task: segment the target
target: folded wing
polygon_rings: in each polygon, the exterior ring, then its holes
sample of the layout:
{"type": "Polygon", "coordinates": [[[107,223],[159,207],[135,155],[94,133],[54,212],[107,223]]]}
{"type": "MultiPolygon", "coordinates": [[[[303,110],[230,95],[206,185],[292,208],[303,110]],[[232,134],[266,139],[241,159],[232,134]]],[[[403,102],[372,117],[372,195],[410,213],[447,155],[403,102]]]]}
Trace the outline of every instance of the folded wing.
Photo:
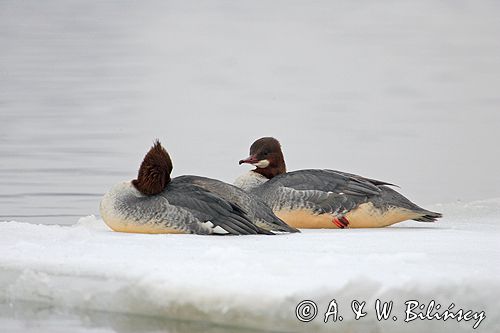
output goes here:
{"type": "Polygon", "coordinates": [[[272,234],[272,232],[263,229],[255,225],[251,220],[246,211],[233,202],[225,200],[219,196],[198,186],[188,183],[170,183],[167,190],[160,194],[167,199],[170,204],[188,211],[201,223],[211,223],[214,227],[218,227],[230,234],[237,235],[260,234],[272,234]]]}
{"type": "Polygon", "coordinates": [[[315,170],[302,170],[286,173],[273,178],[261,186],[255,189],[255,193],[264,199],[265,202],[272,206],[273,211],[278,211],[284,209],[308,209],[318,214],[329,213],[340,217],[368,200],[368,198],[375,196],[379,196],[382,190],[378,187],[387,183],[333,170],[315,170]]]}

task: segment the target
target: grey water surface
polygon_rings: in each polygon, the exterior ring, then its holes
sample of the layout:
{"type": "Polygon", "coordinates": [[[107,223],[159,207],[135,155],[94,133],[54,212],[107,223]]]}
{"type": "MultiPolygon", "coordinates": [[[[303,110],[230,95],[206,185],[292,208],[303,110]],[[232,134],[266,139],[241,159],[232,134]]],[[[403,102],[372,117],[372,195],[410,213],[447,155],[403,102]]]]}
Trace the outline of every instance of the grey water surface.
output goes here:
{"type": "Polygon", "coordinates": [[[100,196],[114,183],[134,178],[141,160],[154,138],[160,138],[174,159],[174,175],[198,174],[230,181],[247,170],[236,162],[248,154],[249,145],[258,137],[271,135],[281,139],[289,169],[312,168],[334,168],[400,184],[402,192],[421,205],[498,197],[500,184],[498,143],[500,138],[500,18],[498,1],[202,1],[1,1],[0,5],[0,220],[71,224],[84,215],[97,214],[100,196]]]}

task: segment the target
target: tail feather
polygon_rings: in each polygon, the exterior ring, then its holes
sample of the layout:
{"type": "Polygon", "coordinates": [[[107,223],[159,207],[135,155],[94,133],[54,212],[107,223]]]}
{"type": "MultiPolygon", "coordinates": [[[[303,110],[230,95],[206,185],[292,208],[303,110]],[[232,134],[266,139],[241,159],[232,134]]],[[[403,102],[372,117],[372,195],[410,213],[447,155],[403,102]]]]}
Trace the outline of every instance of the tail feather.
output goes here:
{"type": "Polygon", "coordinates": [[[300,233],[300,230],[297,229],[287,224],[282,220],[277,217],[275,217],[271,219],[262,220],[258,221],[258,225],[260,228],[275,232],[277,232],[300,233]]]}
{"type": "Polygon", "coordinates": [[[436,222],[437,220],[437,219],[442,217],[442,214],[440,213],[428,211],[425,211],[425,212],[421,217],[414,219],[415,221],[424,222],[436,222]]]}
{"type": "Polygon", "coordinates": [[[372,199],[373,203],[381,207],[385,207],[390,206],[404,208],[415,214],[412,216],[416,216],[413,220],[421,222],[436,222],[437,219],[442,217],[442,213],[433,212],[425,209],[417,205],[396,191],[386,186],[380,186],[381,191],[380,195],[372,199]]]}

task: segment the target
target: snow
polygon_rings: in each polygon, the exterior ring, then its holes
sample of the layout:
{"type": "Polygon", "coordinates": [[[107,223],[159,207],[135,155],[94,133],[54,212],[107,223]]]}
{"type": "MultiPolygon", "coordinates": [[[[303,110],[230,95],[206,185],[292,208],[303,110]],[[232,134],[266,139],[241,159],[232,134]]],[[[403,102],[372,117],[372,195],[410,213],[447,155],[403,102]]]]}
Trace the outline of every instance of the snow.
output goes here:
{"type": "Polygon", "coordinates": [[[477,330],[490,332],[500,329],[500,306],[497,299],[500,289],[500,248],[498,241],[500,234],[500,198],[483,201],[437,205],[428,208],[445,213],[445,218],[434,224],[407,222],[385,229],[305,230],[301,234],[235,237],[186,235],[149,235],[116,233],[109,230],[102,221],[93,216],[81,218],[75,226],[37,225],[12,221],[0,223],[0,302],[39,302],[59,308],[69,308],[212,322],[259,329],[331,331],[333,325],[341,331],[379,332],[419,332],[423,330],[446,332],[469,332],[475,321],[416,321],[404,323],[404,301],[414,299],[426,304],[432,299],[446,308],[452,303],[465,310],[484,311],[486,317],[477,330]],[[315,300],[320,308],[318,317],[310,323],[301,323],[295,317],[295,307],[303,299],[315,300]],[[378,322],[373,310],[377,297],[382,301],[393,300],[397,321],[378,322]],[[343,321],[324,323],[322,317],[331,299],[337,300],[343,321]],[[350,308],[351,300],[367,301],[367,316],[356,322],[350,308]]]}

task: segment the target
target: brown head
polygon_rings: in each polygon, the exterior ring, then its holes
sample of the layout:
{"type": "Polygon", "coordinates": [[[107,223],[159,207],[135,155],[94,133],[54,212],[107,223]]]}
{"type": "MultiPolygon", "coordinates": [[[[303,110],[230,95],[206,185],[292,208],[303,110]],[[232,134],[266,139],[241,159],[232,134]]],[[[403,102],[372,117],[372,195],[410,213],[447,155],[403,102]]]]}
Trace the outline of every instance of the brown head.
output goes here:
{"type": "Polygon", "coordinates": [[[286,167],[280,143],[277,139],[270,137],[264,137],[255,141],[250,148],[250,156],[244,160],[240,160],[239,164],[247,163],[256,166],[254,171],[270,179],[280,174],[286,173],[286,167]]]}
{"type": "Polygon", "coordinates": [[[154,144],[145,156],[142,162],[139,170],[137,179],[133,180],[132,183],[137,190],[146,195],[154,195],[162,192],[170,181],[170,174],[173,168],[172,162],[168,153],[161,145],[160,140],[155,140],[154,144]]]}

